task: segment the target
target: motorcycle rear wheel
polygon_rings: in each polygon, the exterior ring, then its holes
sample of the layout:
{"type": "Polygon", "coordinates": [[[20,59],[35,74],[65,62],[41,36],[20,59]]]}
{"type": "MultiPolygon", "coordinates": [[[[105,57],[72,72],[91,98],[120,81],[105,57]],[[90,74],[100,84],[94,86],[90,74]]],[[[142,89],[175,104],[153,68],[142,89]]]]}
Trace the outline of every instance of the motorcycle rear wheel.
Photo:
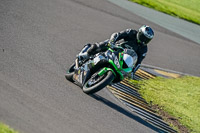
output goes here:
{"type": "Polygon", "coordinates": [[[74,70],[75,64],[74,62],[69,68],[67,71],[66,75],[65,73],[65,78],[70,81],[73,82],[74,82],[73,77],[75,69],[74,70]]]}
{"type": "Polygon", "coordinates": [[[83,92],[87,94],[92,94],[98,91],[99,91],[105,87],[113,81],[115,76],[114,75],[111,71],[108,71],[108,72],[101,76],[96,75],[98,74],[98,72],[94,73],[88,81],[84,84],[83,88],[83,92]]]}

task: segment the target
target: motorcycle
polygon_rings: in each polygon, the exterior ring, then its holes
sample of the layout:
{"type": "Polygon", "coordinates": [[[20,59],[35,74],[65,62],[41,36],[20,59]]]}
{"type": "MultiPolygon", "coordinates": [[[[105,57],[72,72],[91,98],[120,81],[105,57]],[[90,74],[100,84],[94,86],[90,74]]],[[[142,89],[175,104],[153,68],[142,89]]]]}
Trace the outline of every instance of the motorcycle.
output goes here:
{"type": "Polygon", "coordinates": [[[108,85],[122,81],[123,79],[131,73],[133,68],[137,61],[137,55],[135,51],[131,49],[125,49],[119,46],[113,46],[107,49],[107,51],[98,53],[93,56],[91,56],[88,60],[84,61],[79,60],[79,58],[75,58],[75,63],[73,63],[67,71],[65,75],[66,79],[72,82],[73,82],[79,86],[82,87],[84,93],[88,94],[92,94],[99,91],[108,85]]]}

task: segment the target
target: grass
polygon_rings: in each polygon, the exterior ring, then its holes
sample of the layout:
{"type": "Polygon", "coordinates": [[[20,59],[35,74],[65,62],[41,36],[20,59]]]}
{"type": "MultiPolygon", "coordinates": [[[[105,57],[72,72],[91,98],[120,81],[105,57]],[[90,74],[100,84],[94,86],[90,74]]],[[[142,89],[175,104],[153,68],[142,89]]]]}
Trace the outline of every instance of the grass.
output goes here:
{"type": "Polygon", "coordinates": [[[197,24],[200,25],[200,7],[199,9],[200,4],[200,0],[129,0],[131,1],[154,9],[165,13],[170,15],[178,17],[186,20],[197,24]]]}
{"type": "Polygon", "coordinates": [[[0,133],[18,133],[18,132],[10,128],[9,126],[2,123],[0,123],[0,133]]]}
{"type": "Polygon", "coordinates": [[[181,78],[173,79],[166,79],[158,77],[158,78],[148,80],[134,81],[130,81],[133,82],[140,87],[140,92],[142,96],[146,101],[155,105],[159,105],[163,110],[167,112],[171,115],[179,119],[179,122],[187,127],[192,132],[200,132],[200,78],[198,77],[192,77],[186,76],[181,78]]]}

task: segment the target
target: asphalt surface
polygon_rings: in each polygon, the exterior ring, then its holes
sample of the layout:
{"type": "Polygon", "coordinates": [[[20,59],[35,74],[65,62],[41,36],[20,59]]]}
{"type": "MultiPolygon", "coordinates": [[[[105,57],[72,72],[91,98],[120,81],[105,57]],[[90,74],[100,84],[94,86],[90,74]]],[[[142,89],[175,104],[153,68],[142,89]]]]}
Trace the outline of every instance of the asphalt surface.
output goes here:
{"type": "Polygon", "coordinates": [[[136,14],[146,19],[167,29],[185,37],[186,38],[190,39],[190,40],[199,44],[200,46],[200,25],[194,24],[182,19],[160,12],[157,11],[150,8],[147,8],[143,6],[133,2],[131,2],[127,0],[107,0],[109,1],[136,14]]]}
{"type": "Polygon", "coordinates": [[[112,133],[130,133],[134,132],[139,133],[144,133],[157,132],[157,130],[149,125],[133,114],[126,111],[120,103],[105,89],[92,96],[85,95],[80,88],[73,84],[65,80],[64,75],[65,71],[73,61],[75,56],[83,46],[87,42],[93,43],[107,39],[112,33],[129,28],[138,28],[143,24],[149,24],[155,31],[155,38],[152,40],[147,57],[143,62],[147,64],[200,76],[200,46],[179,35],[161,27],[121,8],[105,0],[41,0],[1,0],[0,3],[0,102],[0,121],[10,125],[21,133],[78,133],[99,133],[103,132],[112,133]]]}

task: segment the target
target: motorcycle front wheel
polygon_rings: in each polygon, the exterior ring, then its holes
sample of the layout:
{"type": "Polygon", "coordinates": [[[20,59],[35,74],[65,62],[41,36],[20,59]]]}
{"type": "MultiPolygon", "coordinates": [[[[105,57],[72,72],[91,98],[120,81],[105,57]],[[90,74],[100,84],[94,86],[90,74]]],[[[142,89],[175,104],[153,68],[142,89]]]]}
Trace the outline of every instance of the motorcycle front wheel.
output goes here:
{"type": "Polygon", "coordinates": [[[114,75],[111,71],[108,71],[108,72],[101,76],[98,75],[98,72],[94,73],[88,81],[84,84],[83,88],[83,92],[87,94],[92,94],[102,89],[112,82],[113,81],[115,76],[114,75]]]}
{"type": "Polygon", "coordinates": [[[73,77],[75,69],[74,70],[75,64],[76,63],[72,64],[68,70],[67,71],[65,75],[65,78],[70,81],[73,82],[74,82],[73,77]]]}

